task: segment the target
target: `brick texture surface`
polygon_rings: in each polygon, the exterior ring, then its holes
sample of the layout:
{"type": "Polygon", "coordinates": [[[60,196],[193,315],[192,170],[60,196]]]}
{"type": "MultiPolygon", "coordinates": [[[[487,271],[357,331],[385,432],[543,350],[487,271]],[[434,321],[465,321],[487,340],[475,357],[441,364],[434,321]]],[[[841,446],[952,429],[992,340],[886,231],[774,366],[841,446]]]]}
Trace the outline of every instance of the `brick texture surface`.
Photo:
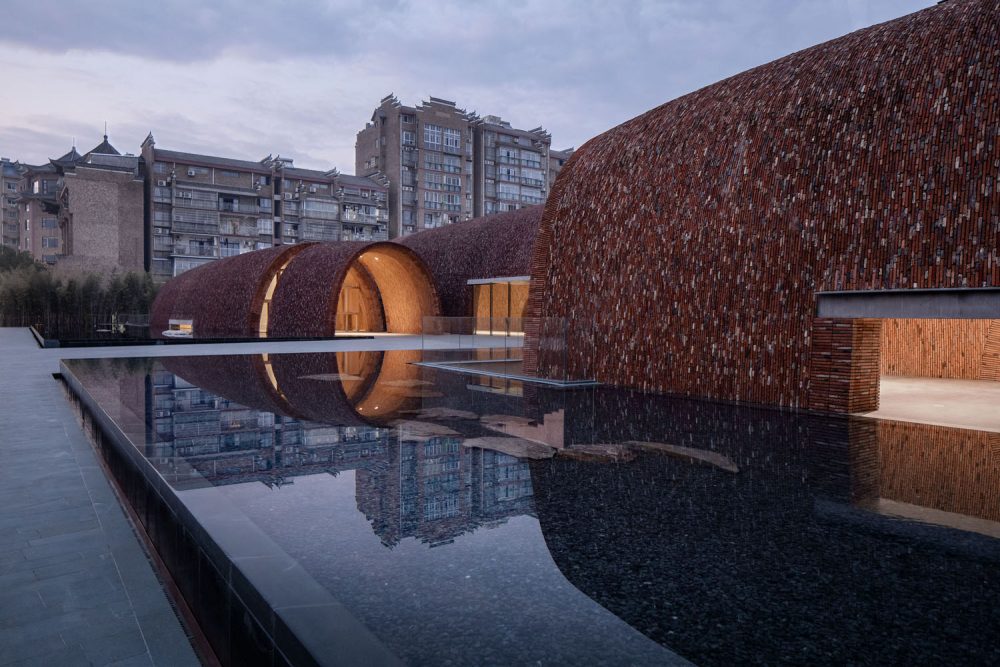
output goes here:
{"type": "MultiPolygon", "coordinates": [[[[911,15],[862,30],[743,73],[660,106],[588,142],[571,157],[557,179],[545,207],[532,260],[529,316],[564,317],[594,330],[589,340],[569,347],[568,364],[589,365],[599,381],[643,389],[750,402],[842,410],[871,403],[871,350],[865,329],[855,330],[864,344],[846,351],[848,333],[814,323],[816,291],[1000,286],[1000,199],[996,183],[1000,152],[1000,4],[994,0],[952,0],[911,15]]],[[[528,325],[526,367],[544,372],[548,363],[528,325]]]]}
{"type": "Polygon", "coordinates": [[[471,279],[530,275],[532,250],[542,212],[543,206],[534,206],[511,212],[491,215],[405,237],[398,242],[417,253],[429,268],[439,293],[443,315],[451,317],[467,317],[473,315],[472,292],[466,282],[471,279]]]}
{"type": "Polygon", "coordinates": [[[881,353],[881,374],[899,376],[971,379],[990,379],[984,371],[984,360],[991,330],[1000,334],[1000,320],[887,319],[883,323],[881,353]]]}

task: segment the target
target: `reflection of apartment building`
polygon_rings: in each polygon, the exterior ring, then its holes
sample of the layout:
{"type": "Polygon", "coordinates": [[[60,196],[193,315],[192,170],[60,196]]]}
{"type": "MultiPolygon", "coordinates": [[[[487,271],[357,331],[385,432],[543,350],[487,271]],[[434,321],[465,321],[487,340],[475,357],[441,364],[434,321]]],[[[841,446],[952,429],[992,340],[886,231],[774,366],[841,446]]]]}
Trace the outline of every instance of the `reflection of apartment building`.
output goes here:
{"type": "Polygon", "coordinates": [[[21,176],[19,165],[6,158],[0,158],[0,232],[2,232],[2,244],[17,250],[21,249],[21,237],[18,210],[17,199],[21,176]]]}
{"type": "Polygon", "coordinates": [[[384,460],[387,450],[388,430],[363,426],[333,426],[301,421],[272,413],[249,408],[190,384],[172,373],[157,369],[153,374],[147,402],[150,415],[145,454],[168,480],[177,485],[207,480],[216,486],[254,481],[277,485],[290,482],[295,476],[350,469],[384,460]]]}
{"type": "Polygon", "coordinates": [[[432,97],[416,106],[404,106],[393,94],[382,99],[366,126],[357,135],[355,165],[357,174],[384,174],[389,184],[390,237],[396,237],[491,213],[507,211],[544,202],[550,183],[550,135],[540,127],[530,130],[519,130],[497,116],[480,117],[457,107],[454,102],[432,97]]]}
{"type": "Polygon", "coordinates": [[[387,465],[376,468],[368,467],[358,472],[357,502],[383,543],[392,545],[409,536],[434,545],[444,543],[481,526],[495,525],[510,517],[525,514],[534,516],[530,470],[527,463],[511,456],[488,450],[461,447],[461,438],[443,437],[410,439],[402,432],[398,447],[389,447],[387,465]]]}
{"type": "Polygon", "coordinates": [[[151,231],[147,253],[151,258],[150,271],[159,282],[212,260],[279,245],[309,241],[382,240],[388,238],[387,186],[378,176],[358,177],[340,174],[336,169],[323,171],[295,168],[291,159],[269,156],[257,162],[158,149],[151,134],[143,143],[142,154],[147,165],[146,224],[151,231]]]}
{"type": "Polygon", "coordinates": [[[482,526],[494,525],[512,516],[534,513],[530,472],[527,462],[498,452],[463,447],[461,437],[413,437],[377,426],[328,424],[304,421],[247,407],[189,383],[169,371],[154,368],[145,401],[147,431],[145,455],[174,486],[260,482],[270,485],[291,484],[298,475],[357,470],[357,504],[384,543],[392,545],[409,536],[431,544],[440,544],[482,526]]]}
{"type": "Polygon", "coordinates": [[[113,269],[138,270],[143,269],[143,225],[142,171],[139,158],[133,155],[121,155],[105,138],[100,144],[82,156],[74,149],[44,165],[23,167],[20,190],[18,194],[21,250],[30,251],[35,258],[50,264],[72,265],[81,268],[109,271],[113,269]]]}

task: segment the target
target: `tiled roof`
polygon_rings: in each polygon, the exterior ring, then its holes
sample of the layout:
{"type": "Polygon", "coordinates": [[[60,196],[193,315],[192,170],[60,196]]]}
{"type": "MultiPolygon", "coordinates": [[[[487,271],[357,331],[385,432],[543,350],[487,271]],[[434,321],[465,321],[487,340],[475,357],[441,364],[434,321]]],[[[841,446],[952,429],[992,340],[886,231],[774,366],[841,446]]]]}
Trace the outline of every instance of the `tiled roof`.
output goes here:
{"type": "Polygon", "coordinates": [[[227,167],[244,170],[251,170],[261,173],[270,173],[270,169],[259,162],[198,154],[156,148],[153,155],[157,161],[172,162],[208,166],[227,167]]]}
{"type": "Polygon", "coordinates": [[[104,135],[103,141],[88,152],[90,154],[115,155],[122,155],[109,143],[107,135],[104,135]]]}

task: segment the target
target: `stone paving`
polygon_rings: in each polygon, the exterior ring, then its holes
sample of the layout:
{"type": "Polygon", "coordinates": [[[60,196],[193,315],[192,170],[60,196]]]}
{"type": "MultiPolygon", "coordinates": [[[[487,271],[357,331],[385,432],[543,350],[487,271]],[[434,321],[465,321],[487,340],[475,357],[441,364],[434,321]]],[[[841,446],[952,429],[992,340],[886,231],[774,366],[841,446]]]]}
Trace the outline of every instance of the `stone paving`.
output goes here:
{"type": "MultiPolygon", "coordinates": [[[[0,530],[0,665],[198,665],[196,656],[128,519],[112,491],[90,443],[82,431],[58,381],[53,376],[62,358],[165,356],[421,348],[421,336],[382,336],[371,339],[329,341],[45,349],[39,348],[27,329],[0,328],[0,530]]],[[[453,343],[447,335],[428,343],[428,347],[447,348],[453,343]]]]}

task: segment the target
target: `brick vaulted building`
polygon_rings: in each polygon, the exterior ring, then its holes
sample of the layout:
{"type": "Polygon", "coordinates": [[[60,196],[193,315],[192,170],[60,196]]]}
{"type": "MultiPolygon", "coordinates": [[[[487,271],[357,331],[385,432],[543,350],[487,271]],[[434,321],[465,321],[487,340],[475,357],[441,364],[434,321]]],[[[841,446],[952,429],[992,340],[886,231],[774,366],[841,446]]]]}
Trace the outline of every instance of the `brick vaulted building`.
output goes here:
{"type": "MultiPolygon", "coordinates": [[[[688,395],[847,412],[872,410],[877,406],[880,346],[900,355],[917,343],[882,340],[883,319],[956,317],[939,323],[957,337],[977,327],[982,333],[976,376],[998,380],[1000,344],[1000,250],[1000,4],[994,0],[954,0],[802,51],[666,103],[587,142],[567,161],[548,199],[535,248],[528,314],[583,322],[577,343],[568,345],[571,362],[605,383],[688,395]],[[979,298],[982,308],[961,307],[979,298]]],[[[938,372],[955,365],[956,345],[938,351],[938,372]]],[[[544,370],[546,358],[533,355],[529,330],[527,361],[544,370]]],[[[892,331],[918,331],[918,326],[892,326],[892,331]]]]}
{"type": "MultiPolygon", "coordinates": [[[[320,335],[336,330],[395,329],[379,316],[379,299],[402,287],[409,304],[423,304],[396,317],[397,331],[416,330],[419,315],[479,316],[518,302],[525,315],[525,369],[551,376],[557,364],[568,364],[570,373],[614,385],[706,398],[842,412],[875,410],[881,373],[1000,380],[1000,70],[1000,1],[951,0],[923,11],[799,52],[671,101],[592,139],[566,159],[544,207],[505,215],[524,215],[516,224],[497,224],[502,215],[447,227],[397,243],[363,244],[339,250],[324,245],[220,262],[213,283],[230,270],[253,273],[238,319],[247,330],[320,335]],[[570,340],[554,359],[540,343],[539,323],[565,320],[570,340]],[[494,280],[486,310],[476,284],[494,280]],[[378,253],[394,262],[391,269],[376,267],[378,253]]],[[[210,276],[192,274],[187,281],[168,283],[154,311],[154,327],[184,315],[220,323],[193,285],[210,276]]]]}

